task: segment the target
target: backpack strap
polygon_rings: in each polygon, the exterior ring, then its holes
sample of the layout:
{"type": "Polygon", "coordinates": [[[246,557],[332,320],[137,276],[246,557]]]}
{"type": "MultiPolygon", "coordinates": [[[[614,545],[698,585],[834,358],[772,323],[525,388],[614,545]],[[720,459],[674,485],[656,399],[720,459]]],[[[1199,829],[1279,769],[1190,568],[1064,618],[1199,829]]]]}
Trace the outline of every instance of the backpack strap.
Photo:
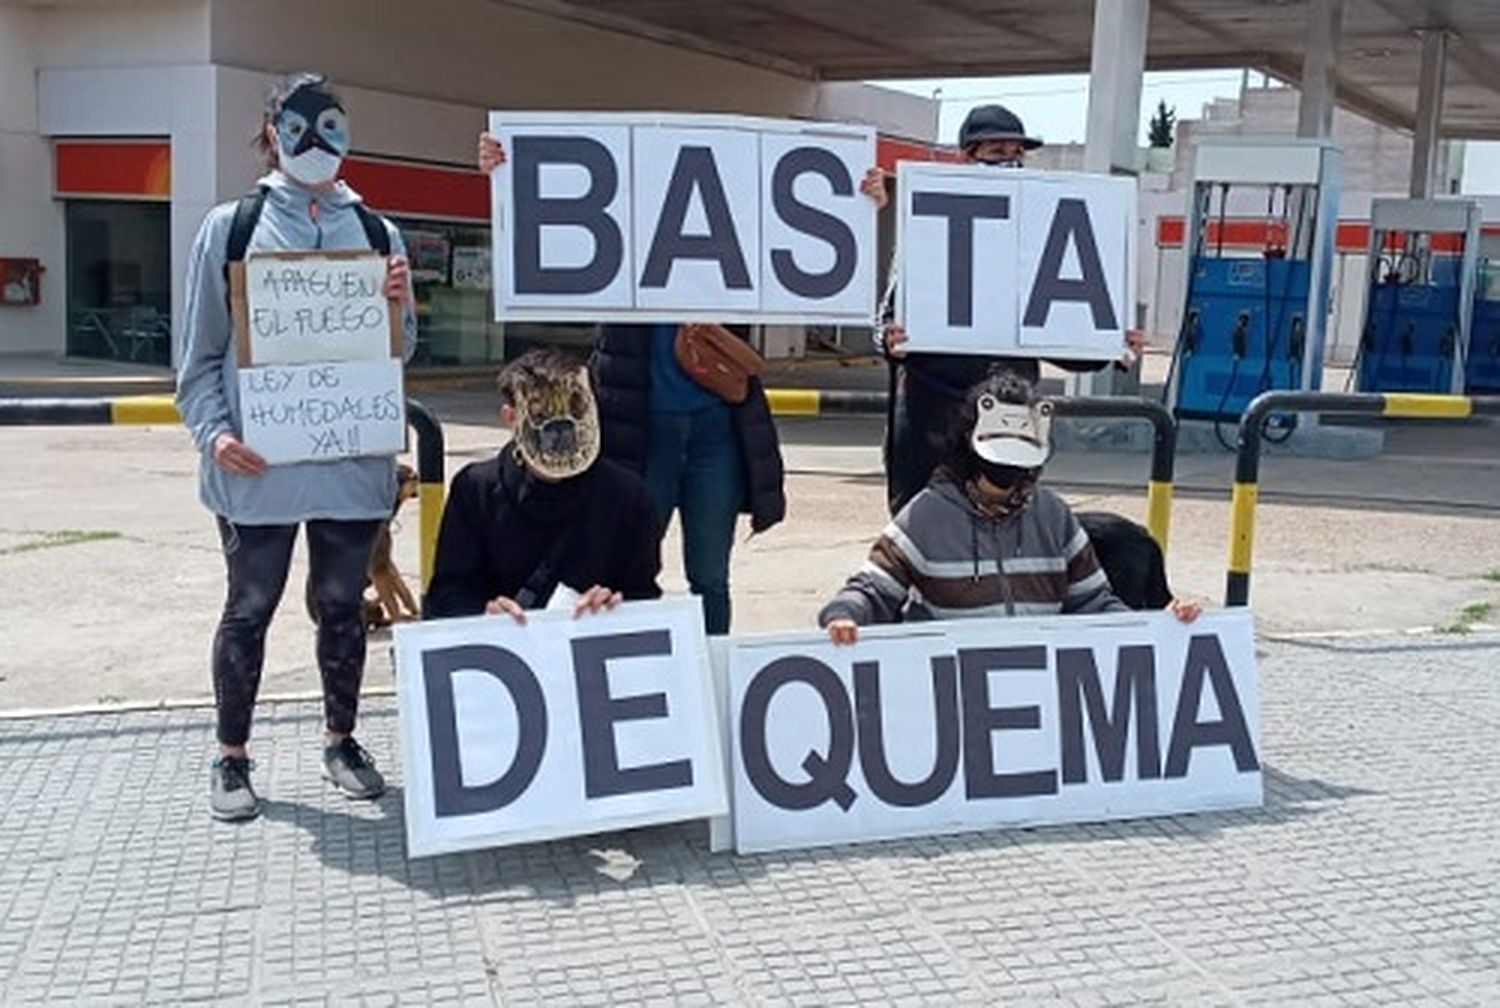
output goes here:
{"type": "Polygon", "coordinates": [[[572,537],[565,532],[533,571],[516,595],[514,601],[524,609],[543,608],[549,603],[561,580],[558,568],[572,541],[572,537]]]}
{"type": "Polygon", "coordinates": [[[389,256],[391,252],[391,242],[389,232],[382,218],[377,214],[370,210],[362,203],[355,203],[354,208],[365,231],[370,248],[384,256],[389,256]]]}
{"type": "Polygon", "coordinates": [[[228,263],[243,261],[256,226],[261,216],[268,193],[268,187],[260,186],[255,190],[241,197],[237,203],[230,229],[226,249],[226,277],[228,263]]]}

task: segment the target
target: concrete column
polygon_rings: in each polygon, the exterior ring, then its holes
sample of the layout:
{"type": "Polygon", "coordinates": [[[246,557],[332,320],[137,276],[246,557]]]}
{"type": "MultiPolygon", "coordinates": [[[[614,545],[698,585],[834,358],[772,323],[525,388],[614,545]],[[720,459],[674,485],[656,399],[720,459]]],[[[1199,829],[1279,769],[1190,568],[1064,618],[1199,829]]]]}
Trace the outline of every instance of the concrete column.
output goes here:
{"type": "Polygon", "coordinates": [[[1427,29],[1420,32],[1422,53],[1409,185],[1409,193],[1414,198],[1430,198],[1433,194],[1439,148],[1439,133],[1444,93],[1448,33],[1439,29],[1427,29]]]}
{"type": "MultiPolygon", "coordinates": [[[[1086,171],[1111,174],[1135,175],[1149,19],[1149,0],[1095,0],[1084,165],[1086,171]]],[[[1111,367],[1101,372],[1068,377],[1066,384],[1068,395],[1104,395],[1133,393],[1139,386],[1139,366],[1130,376],[1121,375],[1111,367]]]]}
{"type": "Polygon", "coordinates": [[[1306,33],[1307,40],[1301,77],[1297,133],[1299,137],[1324,138],[1331,135],[1333,111],[1335,106],[1337,52],[1342,30],[1344,0],[1309,0],[1306,33]]]}
{"type": "Polygon", "coordinates": [[[1134,174],[1141,109],[1141,101],[1149,19],[1149,0],[1095,0],[1084,167],[1087,172],[1134,174]]]}

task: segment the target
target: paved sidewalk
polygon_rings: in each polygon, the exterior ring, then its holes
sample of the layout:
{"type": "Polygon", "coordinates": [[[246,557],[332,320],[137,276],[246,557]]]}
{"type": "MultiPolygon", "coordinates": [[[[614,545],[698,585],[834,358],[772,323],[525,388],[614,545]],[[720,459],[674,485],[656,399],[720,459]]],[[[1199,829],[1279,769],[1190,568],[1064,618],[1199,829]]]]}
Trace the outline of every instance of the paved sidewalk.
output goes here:
{"type": "MultiPolygon", "coordinates": [[[[1267,800],[1264,810],[919,840],[756,857],[709,854],[700,824],[407,862],[398,791],[375,805],[345,802],[319,782],[318,705],[286,701],[261,708],[255,777],[270,805],[261,821],[239,826],[212,823],[204,808],[211,723],[207,709],[104,713],[0,720],[0,1004],[188,1002],[292,1004],[978,1003],[1049,1004],[1495,1004],[1500,988],[1500,637],[1266,643],[1261,679],[1267,800]]],[[[391,700],[370,700],[362,736],[389,769],[398,763],[391,700]]]]}

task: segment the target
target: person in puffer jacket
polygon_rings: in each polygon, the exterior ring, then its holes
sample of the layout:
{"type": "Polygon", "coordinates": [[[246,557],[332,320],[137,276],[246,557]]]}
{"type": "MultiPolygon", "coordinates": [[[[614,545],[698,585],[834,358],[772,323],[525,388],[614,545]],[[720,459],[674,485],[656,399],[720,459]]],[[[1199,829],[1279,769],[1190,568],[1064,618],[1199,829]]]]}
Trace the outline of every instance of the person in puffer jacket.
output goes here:
{"type": "MultiPolygon", "coordinates": [[[[362,597],[377,532],[390,515],[396,491],[395,458],[378,456],[270,465],[243,442],[238,369],[232,334],[227,265],[238,200],[212,208],[201,225],[189,259],[186,279],[185,346],[178,375],[176,404],[199,452],[199,497],[215,518],[227,574],[227,597],[211,650],[219,751],[211,773],[210,813],[221,821],[253,819],[262,808],[250,781],[251,764],[246,750],[264,659],[266,632],[284,589],[299,525],[306,526],[311,588],[318,615],[317,658],[323,684],[325,716],[323,774],[348,797],[371,799],[384,792],[384,780],[353,735],[366,652],[362,597]]],[[[417,336],[409,267],[396,226],[363,208],[360,196],[337,177],[351,143],[344,108],[324,77],[300,73],[283,80],[269,95],[256,141],[269,170],[257,183],[264,196],[248,237],[246,251],[371,250],[377,235],[389,250],[384,294],[403,304],[404,352],[409,356],[417,336]]]]}
{"type": "MultiPolygon", "coordinates": [[[[1050,450],[1051,404],[1037,400],[1033,385],[1013,372],[997,371],[971,389],[948,443],[943,463],[926,486],[895,517],[871,548],[868,560],[821,611],[818,620],[835,643],[855,643],[860,625],[941,619],[1130,611],[1114,594],[1089,539],[1065,500],[1037,482],[1050,450]]],[[[1202,609],[1196,604],[1174,600],[1170,607],[1184,622],[1194,620],[1202,609]]]]}

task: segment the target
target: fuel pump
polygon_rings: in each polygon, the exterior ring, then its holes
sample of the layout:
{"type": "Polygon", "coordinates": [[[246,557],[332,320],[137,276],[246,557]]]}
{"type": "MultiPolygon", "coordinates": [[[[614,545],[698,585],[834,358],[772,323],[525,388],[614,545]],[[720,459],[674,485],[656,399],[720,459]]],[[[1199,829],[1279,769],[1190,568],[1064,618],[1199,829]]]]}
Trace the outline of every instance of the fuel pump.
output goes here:
{"type": "Polygon", "coordinates": [[[1337,221],[1340,154],[1328,141],[1271,137],[1238,137],[1206,141],[1197,148],[1187,221],[1185,302],[1167,393],[1178,418],[1236,422],[1252,398],[1271,389],[1311,390],[1320,388],[1334,235],[1337,221]]]}
{"type": "Polygon", "coordinates": [[[1500,234],[1482,234],[1476,272],[1474,302],[1467,354],[1465,391],[1470,394],[1500,394],[1500,234]]]}
{"type": "Polygon", "coordinates": [[[1372,202],[1368,273],[1360,342],[1354,372],[1360,392],[1390,391],[1463,394],[1467,363],[1474,349],[1471,338],[1475,315],[1475,296],[1478,279],[1482,211],[1476,201],[1454,199],[1378,199],[1372,202]]]}

